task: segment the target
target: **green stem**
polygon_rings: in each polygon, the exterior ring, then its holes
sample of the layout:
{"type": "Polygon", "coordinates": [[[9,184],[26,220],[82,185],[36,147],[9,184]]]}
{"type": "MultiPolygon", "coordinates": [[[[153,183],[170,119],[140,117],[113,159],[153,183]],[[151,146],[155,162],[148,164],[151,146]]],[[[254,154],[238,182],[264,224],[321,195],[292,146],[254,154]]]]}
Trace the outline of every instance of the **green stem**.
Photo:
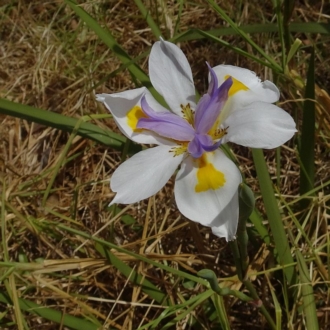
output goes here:
{"type": "Polygon", "coordinates": [[[244,280],[243,283],[248,290],[253,299],[257,302],[261,312],[263,314],[272,330],[276,330],[276,324],[275,324],[273,319],[270,315],[268,311],[265,307],[262,301],[259,297],[252,283],[247,279],[248,280],[244,280]],[[260,302],[260,307],[259,305],[260,302]]]}
{"type": "Polygon", "coordinates": [[[235,264],[236,268],[237,275],[240,281],[243,281],[243,277],[242,262],[240,252],[238,246],[237,240],[233,240],[235,241],[231,241],[228,243],[230,247],[233,254],[235,264]]]}
{"type": "Polygon", "coordinates": [[[248,219],[252,213],[254,209],[255,205],[255,200],[254,195],[251,189],[244,183],[242,183],[239,188],[239,219],[237,233],[237,240],[239,251],[239,257],[241,265],[240,267],[241,269],[242,277],[244,277],[248,267],[249,259],[247,250],[248,242],[248,236],[246,228],[246,224],[248,219]]]}

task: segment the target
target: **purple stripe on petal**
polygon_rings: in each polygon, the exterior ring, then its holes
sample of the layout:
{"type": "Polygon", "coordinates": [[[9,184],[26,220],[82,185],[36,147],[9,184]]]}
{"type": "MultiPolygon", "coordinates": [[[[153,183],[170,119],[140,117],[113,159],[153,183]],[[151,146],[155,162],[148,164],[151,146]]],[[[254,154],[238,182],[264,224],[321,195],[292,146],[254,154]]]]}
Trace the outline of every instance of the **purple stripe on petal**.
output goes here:
{"type": "Polygon", "coordinates": [[[180,141],[191,141],[194,137],[194,130],[192,126],[185,120],[177,115],[170,112],[156,112],[148,105],[145,96],[141,99],[141,106],[143,111],[149,118],[140,118],[138,122],[136,127],[140,129],[146,129],[151,130],[163,137],[169,138],[180,141]]]}
{"type": "Polygon", "coordinates": [[[215,74],[213,69],[209,67],[211,75],[211,80],[210,84],[212,87],[208,89],[211,94],[208,93],[203,96],[197,105],[195,116],[195,129],[197,134],[207,134],[217,119],[224,105],[228,98],[228,92],[233,83],[231,77],[224,81],[224,83],[218,88],[214,88],[213,86],[215,83],[214,76],[215,74]]]}
{"type": "Polygon", "coordinates": [[[197,137],[199,142],[205,151],[205,147],[206,148],[212,147],[214,143],[212,138],[208,135],[206,135],[196,134],[196,138],[197,137]]]}
{"type": "Polygon", "coordinates": [[[193,158],[197,158],[201,157],[204,152],[204,151],[197,136],[195,136],[195,137],[188,145],[188,151],[193,158]]]}
{"type": "Polygon", "coordinates": [[[188,151],[191,155],[194,158],[198,158],[205,152],[210,152],[216,150],[221,144],[221,140],[217,141],[219,142],[214,143],[213,139],[208,135],[202,135],[196,134],[194,139],[188,144],[188,151]]]}
{"type": "Polygon", "coordinates": [[[204,135],[200,136],[199,134],[199,140],[202,147],[206,152],[210,152],[215,150],[218,149],[221,144],[221,140],[218,141],[214,143],[213,139],[208,135],[204,135]]]}
{"type": "Polygon", "coordinates": [[[218,80],[215,72],[211,67],[207,61],[206,63],[210,72],[210,81],[208,89],[208,92],[206,92],[210,95],[213,95],[218,87],[218,80]]]}
{"type": "Polygon", "coordinates": [[[212,138],[210,137],[212,136],[206,135],[196,134],[195,137],[198,138],[198,139],[200,143],[204,150],[204,147],[208,147],[213,145],[214,143],[212,138]]]}

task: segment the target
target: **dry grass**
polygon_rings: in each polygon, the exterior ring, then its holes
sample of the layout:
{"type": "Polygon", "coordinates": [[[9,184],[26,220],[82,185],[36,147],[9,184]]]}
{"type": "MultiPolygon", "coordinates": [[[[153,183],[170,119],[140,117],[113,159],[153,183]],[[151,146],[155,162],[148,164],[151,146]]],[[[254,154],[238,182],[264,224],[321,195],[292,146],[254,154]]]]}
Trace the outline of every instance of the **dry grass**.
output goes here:
{"type": "MultiPolygon", "coordinates": [[[[4,280],[7,268],[0,269],[0,292],[20,297],[74,316],[99,320],[106,328],[135,329],[153,319],[163,311],[164,307],[153,301],[138,287],[134,286],[108,262],[94,241],[57,229],[56,223],[75,228],[168,265],[194,274],[203,267],[215,270],[222,283],[238,290],[242,286],[236,279],[232,255],[224,241],[215,238],[206,227],[197,227],[182,217],[174,205],[171,182],[154,197],[135,205],[127,207],[116,217],[106,208],[113,195],[109,188],[109,178],[122,159],[120,153],[82,138],[75,139],[59,172],[54,172],[54,168],[62,154],[68,140],[68,134],[57,130],[0,114],[0,174],[4,184],[0,190],[8,204],[2,231],[5,239],[1,244],[0,260],[19,262],[15,271],[4,280]],[[55,180],[45,207],[41,206],[44,192],[53,176],[55,180]],[[135,220],[133,225],[124,224],[120,214],[130,214],[135,220]]],[[[0,1],[0,97],[74,117],[106,112],[94,99],[95,92],[117,92],[133,88],[134,84],[126,70],[107,80],[107,75],[117,69],[121,64],[93,33],[60,1],[19,1],[0,1]]],[[[319,263],[313,259],[309,265],[315,291],[319,321],[324,330],[329,323],[328,260],[325,250],[328,243],[329,187],[323,187],[313,199],[313,206],[304,218],[304,230],[319,258],[319,263]]],[[[84,8],[110,29],[122,47],[134,58],[143,53],[155,40],[133,1],[90,1],[83,4],[84,8]]],[[[329,51],[322,44],[321,36],[314,36],[318,42],[317,55],[318,111],[319,127],[316,151],[317,187],[330,179],[329,154],[329,96],[321,90],[330,91],[329,68],[329,51]]],[[[180,45],[191,63],[197,87],[201,93],[206,89],[205,59],[212,65],[226,63],[250,68],[265,78],[272,78],[270,71],[229,51],[207,41],[195,41],[180,45]]],[[[273,308],[270,283],[275,289],[282,305],[283,296],[277,273],[272,271],[275,263],[268,248],[256,237],[250,244],[251,272],[261,272],[254,282],[262,299],[272,312],[273,308]]],[[[281,149],[281,176],[277,178],[275,151],[266,152],[267,162],[275,183],[279,183],[281,197],[296,210],[299,182],[299,164],[296,151],[291,143],[281,149]]],[[[178,303],[180,295],[187,298],[204,290],[197,286],[193,292],[171,275],[122,253],[112,251],[116,256],[136,270],[169,295],[173,303],[178,303]]],[[[189,27],[199,27],[207,30],[225,24],[202,0],[195,3],[185,3],[179,26],[182,31],[189,27]]],[[[240,7],[226,1],[220,2],[240,25],[272,21],[271,2],[261,5],[259,0],[246,2],[240,7]]],[[[255,307],[231,298],[226,301],[233,329],[264,328],[264,320],[255,307]]],[[[169,37],[178,18],[178,4],[173,1],[151,1],[146,1],[165,35],[169,37]]],[[[302,0],[294,11],[293,20],[304,21],[324,21],[328,18],[322,1],[311,7],[302,0]]],[[[248,150],[234,147],[235,152],[248,183],[258,195],[259,190],[251,155],[248,150]]],[[[294,113],[301,105],[302,89],[292,84],[287,88],[280,76],[279,83],[283,92],[283,107],[294,113]]],[[[0,323],[4,329],[15,329],[20,313],[8,305],[0,302],[0,323]]],[[[24,321],[30,329],[66,329],[62,326],[31,313],[24,312],[24,321]]],[[[311,249],[302,238],[290,216],[286,216],[287,226],[291,228],[295,241],[306,257],[313,256],[311,249]]],[[[280,55],[278,39],[255,34],[255,40],[275,57],[280,55]]],[[[200,306],[193,313],[205,329],[212,329],[212,323],[200,306]]],[[[294,329],[304,329],[303,320],[298,299],[293,317],[294,329]]],[[[307,47],[294,69],[302,77],[306,77],[307,47]]],[[[117,130],[112,120],[94,121],[101,127],[117,130]]],[[[237,46],[247,48],[237,37],[227,37],[228,41],[237,46]]],[[[189,329],[188,324],[177,324],[177,329],[189,329]]],[[[306,46],[310,43],[309,37],[300,35],[306,46]]],[[[147,71],[146,58],[139,62],[147,71]]],[[[262,202],[258,199],[259,210],[263,212],[262,202]]],[[[290,316],[284,314],[284,324],[290,316]]]]}

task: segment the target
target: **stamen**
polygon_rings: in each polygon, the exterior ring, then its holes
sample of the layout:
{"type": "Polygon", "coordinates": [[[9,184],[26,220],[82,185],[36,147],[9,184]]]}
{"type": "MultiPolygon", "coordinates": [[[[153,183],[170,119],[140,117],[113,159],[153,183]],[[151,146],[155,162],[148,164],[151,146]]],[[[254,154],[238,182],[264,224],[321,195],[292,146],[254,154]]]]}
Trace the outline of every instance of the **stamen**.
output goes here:
{"type": "Polygon", "coordinates": [[[182,110],[181,112],[183,113],[183,118],[187,120],[189,124],[194,125],[194,115],[189,103],[185,106],[181,104],[180,106],[182,110]]]}
{"type": "Polygon", "coordinates": [[[187,145],[189,144],[185,143],[181,144],[182,143],[178,144],[179,145],[174,147],[168,152],[172,152],[174,153],[174,157],[177,156],[178,156],[186,152],[187,150],[187,145]]]}
{"type": "Polygon", "coordinates": [[[229,127],[229,126],[223,129],[216,129],[212,137],[215,139],[219,139],[226,135],[229,132],[227,132],[229,127]]]}

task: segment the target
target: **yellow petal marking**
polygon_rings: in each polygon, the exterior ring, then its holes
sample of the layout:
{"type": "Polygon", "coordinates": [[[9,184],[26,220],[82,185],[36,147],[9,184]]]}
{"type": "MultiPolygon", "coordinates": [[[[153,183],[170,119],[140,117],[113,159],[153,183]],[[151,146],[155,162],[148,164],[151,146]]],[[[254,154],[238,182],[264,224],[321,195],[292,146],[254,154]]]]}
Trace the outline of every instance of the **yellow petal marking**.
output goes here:
{"type": "Polygon", "coordinates": [[[195,187],[195,193],[204,192],[210,190],[210,189],[215,190],[223,186],[226,182],[224,174],[220,171],[215,168],[212,163],[208,162],[206,154],[203,154],[197,161],[198,168],[197,173],[197,183],[195,187]]]}
{"type": "Polygon", "coordinates": [[[238,92],[242,90],[245,91],[249,90],[249,88],[241,82],[233,77],[229,75],[226,75],[225,78],[225,80],[229,78],[230,76],[232,79],[233,83],[230,89],[229,88],[228,96],[231,96],[238,92]]]}
{"type": "Polygon", "coordinates": [[[131,127],[134,132],[140,132],[143,130],[136,128],[139,119],[143,118],[147,118],[147,117],[139,106],[135,106],[127,113],[126,118],[127,116],[127,124],[131,127]]]}

